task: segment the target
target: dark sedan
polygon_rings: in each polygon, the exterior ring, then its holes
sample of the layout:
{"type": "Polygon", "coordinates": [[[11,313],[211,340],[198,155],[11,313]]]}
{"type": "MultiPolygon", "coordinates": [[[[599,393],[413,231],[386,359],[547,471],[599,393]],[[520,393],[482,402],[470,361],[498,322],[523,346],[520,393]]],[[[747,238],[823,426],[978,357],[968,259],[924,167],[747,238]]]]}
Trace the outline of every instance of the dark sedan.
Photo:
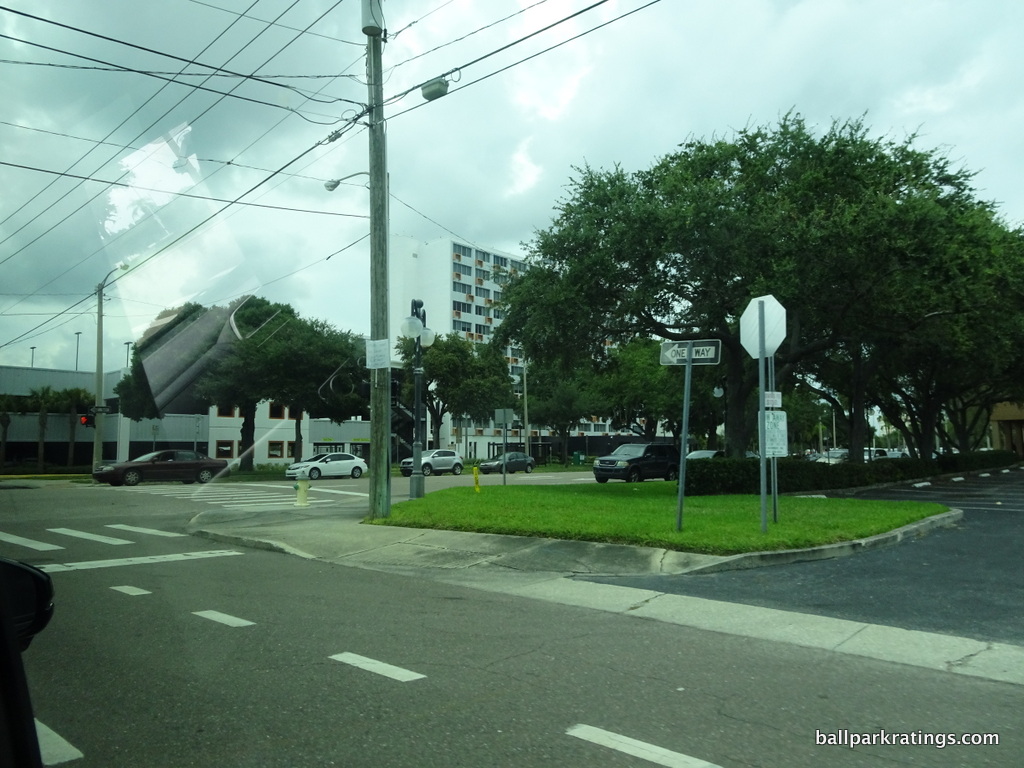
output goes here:
{"type": "Polygon", "coordinates": [[[501,472],[507,468],[507,472],[511,474],[517,471],[523,471],[527,473],[531,473],[535,467],[535,462],[533,458],[522,452],[509,452],[490,460],[481,462],[478,467],[482,473],[487,474],[494,472],[501,472]]]}
{"type": "Polygon", "coordinates": [[[228,475],[228,462],[221,459],[212,459],[200,453],[189,450],[162,450],[146,454],[128,462],[102,464],[95,468],[92,474],[95,480],[115,486],[125,485],[133,486],[142,481],[180,480],[185,483],[206,483],[218,476],[228,475]]]}

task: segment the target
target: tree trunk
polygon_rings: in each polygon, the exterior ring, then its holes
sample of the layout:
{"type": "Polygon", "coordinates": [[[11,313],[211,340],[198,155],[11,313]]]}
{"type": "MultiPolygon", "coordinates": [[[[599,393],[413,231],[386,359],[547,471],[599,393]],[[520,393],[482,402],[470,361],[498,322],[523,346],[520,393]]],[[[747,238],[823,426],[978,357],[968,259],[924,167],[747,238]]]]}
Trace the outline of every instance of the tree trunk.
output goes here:
{"type": "Polygon", "coordinates": [[[255,419],[257,407],[257,403],[248,403],[240,407],[243,419],[240,431],[240,452],[239,471],[253,471],[253,453],[255,429],[255,419]]]}
{"type": "Polygon", "coordinates": [[[304,448],[302,428],[302,420],[304,416],[304,412],[301,407],[289,406],[289,413],[294,420],[294,462],[300,461],[304,452],[304,448]]]}

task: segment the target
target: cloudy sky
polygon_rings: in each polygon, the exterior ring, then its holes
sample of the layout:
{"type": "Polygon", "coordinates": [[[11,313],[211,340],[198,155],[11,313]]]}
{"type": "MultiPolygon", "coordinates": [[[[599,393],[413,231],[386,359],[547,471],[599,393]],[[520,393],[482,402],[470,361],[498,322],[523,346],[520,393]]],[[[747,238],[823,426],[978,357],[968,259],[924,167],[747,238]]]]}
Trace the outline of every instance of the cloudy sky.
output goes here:
{"type": "MultiPolygon", "coordinates": [[[[137,338],[159,310],[189,300],[219,305],[247,292],[290,303],[303,314],[364,335],[369,329],[368,193],[359,174],[328,194],[322,182],[368,170],[365,125],[349,122],[367,100],[359,0],[0,0],[0,365],[75,368],[92,371],[95,358],[95,286],[110,274],[104,328],[107,370],[124,362],[125,342],[137,338]]],[[[484,248],[519,253],[536,230],[546,227],[575,165],[644,169],[688,138],[727,137],[744,126],[775,123],[787,111],[800,112],[815,127],[862,115],[874,133],[900,139],[916,131],[921,148],[939,148],[977,174],[979,197],[997,202],[1008,224],[1024,224],[1024,45],[1024,4],[1013,0],[655,0],[384,0],[388,40],[383,53],[393,233],[426,241],[451,235],[484,248]],[[417,86],[449,72],[449,95],[426,103],[417,86]]]]}

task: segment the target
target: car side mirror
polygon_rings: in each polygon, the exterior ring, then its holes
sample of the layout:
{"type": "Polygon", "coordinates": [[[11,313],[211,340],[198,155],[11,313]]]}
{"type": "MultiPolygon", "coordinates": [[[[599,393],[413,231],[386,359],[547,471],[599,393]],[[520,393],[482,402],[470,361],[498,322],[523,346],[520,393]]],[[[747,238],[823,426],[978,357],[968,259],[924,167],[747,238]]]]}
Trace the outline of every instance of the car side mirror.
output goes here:
{"type": "Polygon", "coordinates": [[[26,650],[34,636],[46,627],[53,613],[53,585],[50,576],[36,567],[16,561],[0,557],[0,587],[4,592],[4,601],[8,607],[13,627],[21,650],[26,650]]]}

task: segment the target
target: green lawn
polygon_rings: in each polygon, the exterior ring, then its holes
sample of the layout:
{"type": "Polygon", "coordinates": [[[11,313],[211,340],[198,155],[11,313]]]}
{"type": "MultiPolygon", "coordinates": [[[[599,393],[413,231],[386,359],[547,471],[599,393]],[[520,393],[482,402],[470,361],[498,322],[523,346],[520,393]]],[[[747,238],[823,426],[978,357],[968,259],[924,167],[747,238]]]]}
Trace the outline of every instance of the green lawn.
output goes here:
{"type": "Polygon", "coordinates": [[[768,501],[768,533],[760,532],[760,496],[722,496],[690,497],[685,500],[683,530],[676,532],[677,489],[675,483],[655,483],[564,486],[499,486],[450,488],[429,493],[424,498],[396,504],[387,519],[368,521],[377,524],[630,544],[720,555],[753,551],[798,548],[850,540],[885,532],[917,520],[947,511],[947,506],[931,503],[779,497],[779,523],[773,523],[770,497],[768,501]]]}

